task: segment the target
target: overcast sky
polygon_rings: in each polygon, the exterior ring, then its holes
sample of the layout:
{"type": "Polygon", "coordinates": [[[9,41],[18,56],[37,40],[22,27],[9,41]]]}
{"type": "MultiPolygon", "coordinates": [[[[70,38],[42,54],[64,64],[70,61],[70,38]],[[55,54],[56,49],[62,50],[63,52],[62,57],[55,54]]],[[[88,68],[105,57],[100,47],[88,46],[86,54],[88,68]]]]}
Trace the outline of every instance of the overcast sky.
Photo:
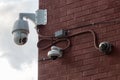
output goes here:
{"type": "Polygon", "coordinates": [[[19,46],[14,43],[12,34],[11,33],[14,22],[18,19],[18,16],[20,12],[32,12],[34,13],[38,8],[38,0],[5,0],[0,0],[0,76],[0,80],[37,80],[37,61],[38,53],[36,45],[37,43],[37,35],[35,29],[34,30],[35,25],[31,22],[29,20],[29,24],[30,32],[28,42],[23,46],[19,46]]]}

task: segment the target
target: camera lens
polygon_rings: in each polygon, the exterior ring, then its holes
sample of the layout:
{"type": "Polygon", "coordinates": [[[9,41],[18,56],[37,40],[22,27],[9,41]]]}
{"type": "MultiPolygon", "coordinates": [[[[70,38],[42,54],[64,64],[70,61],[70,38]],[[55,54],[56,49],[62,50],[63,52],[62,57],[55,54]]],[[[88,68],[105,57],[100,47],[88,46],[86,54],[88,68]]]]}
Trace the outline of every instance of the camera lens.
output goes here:
{"type": "Polygon", "coordinates": [[[24,44],[27,42],[27,38],[23,38],[22,41],[23,45],[24,44]]]}
{"type": "Polygon", "coordinates": [[[24,44],[27,42],[27,38],[22,38],[24,39],[19,39],[19,43],[24,44]]]}
{"type": "Polygon", "coordinates": [[[51,56],[51,59],[54,60],[58,58],[57,56],[51,56]]]}

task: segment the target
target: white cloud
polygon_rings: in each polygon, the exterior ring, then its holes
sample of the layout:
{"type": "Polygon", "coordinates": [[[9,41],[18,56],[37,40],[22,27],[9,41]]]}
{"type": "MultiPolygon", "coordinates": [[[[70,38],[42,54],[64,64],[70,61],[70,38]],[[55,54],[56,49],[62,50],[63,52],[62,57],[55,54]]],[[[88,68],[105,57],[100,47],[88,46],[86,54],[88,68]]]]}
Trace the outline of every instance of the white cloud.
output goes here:
{"type": "Polygon", "coordinates": [[[19,69],[21,68],[22,64],[31,64],[33,60],[37,61],[37,49],[36,45],[37,41],[37,35],[35,31],[36,30],[32,31],[34,29],[33,27],[31,31],[30,29],[31,33],[31,35],[30,33],[28,39],[29,37],[29,39],[27,43],[25,45],[21,46],[16,45],[13,41],[13,37],[11,33],[11,31],[8,31],[11,29],[7,29],[3,31],[1,30],[0,32],[2,32],[0,39],[1,40],[0,43],[0,47],[4,53],[2,56],[3,58],[4,56],[7,60],[8,58],[8,60],[14,68],[19,69]]]}
{"type": "Polygon", "coordinates": [[[1,65],[0,71],[0,75],[2,75],[0,78],[2,80],[36,80],[38,79],[34,77],[34,75],[38,75],[37,74],[34,69],[34,66],[33,65],[37,64],[35,62],[28,67],[27,65],[27,67],[23,67],[23,70],[22,71],[18,71],[14,69],[11,69],[11,68],[9,64],[6,60],[7,59],[3,59],[1,60],[0,58],[0,67],[1,65]]]}
{"type": "Polygon", "coordinates": [[[32,80],[33,77],[35,79],[33,80],[37,80],[37,55],[38,57],[37,51],[38,53],[36,45],[37,41],[37,35],[34,29],[35,25],[34,24],[30,22],[30,30],[29,39],[25,46],[17,46],[13,41],[13,37],[11,33],[14,22],[17,19],[20,12],[36,12],[34,11],[38,9],[38,1],[36,0],[4,0],[0,0],[0,32],[0,62],[0,66],[3,65],[0,70],[2,70],[4,72],[8,70],[10,72],[6,73],[9,74],[7,79],[6,79],[4,75],[6,75],[7,74],[3,74],[0,72],[1,75],[3,75],[2,77],[0,77],[1,80],[7,80],[9,79],[14,80],[32,80]],[[14,74],[17,77],[10,77],[14,74]],[[31,73],[35,73],[36,75],[32,76],[34,75],[31,73]],[[28,65],[27,66],[27,67],[24,66],[28,65]],[[10,67],[11,65],[12,67],[12,68],[10,67]],[[7,62],[8,60],[8,64],[7,62]],[[24,73],[24,77],[23,75],[24,73]],[[4,61],[1,61],[2,60],[4,61]],[[19,70],[21,71],[18,71],[19,70]]]}
{"type": "MultiPolygon", "coordinates": [[[[23,63],[28,63],[32,62],[32,60],[36,58],[35,56],[36,54],[34,53],[37,53],[37,49],[36,45],[37,41],[37,35],[35,31],[33,31],[34,27],[32,26],[35,26],[31,23],[30,25],[33,25],[31,26],[30,27],[31,30],[29,30],[33,33],[29,36],[34,39],[30,39],[29,37],[29,42],[25,45],[21,47],[20,45],[20,47],[13,43],[13,38],[12,40],[13,36],[11,34],[12,29],[14,21],[17,20],[14,18],[18,17],[18,16],[17,12],[13,12],[16,11],[18,8],[19,12],[20,10],[27,6],[22,5],[18,4],[20,5],[13,3],[15,4],[11,3],[13,4],[6,3],[8,4],[3,4],[4,8],[4,11],[0,13],[0,15],[4,14],[3,15],[2,17],[1,15],[0,22],[2,22],[2,24],[0,24],[2,26],[0,30],[1,34],[0,35],[1,37],[0,38],[1,42],[0,43],[1,46],[0,47],[5,51],[6,51],[3,56],[6,56],[7,58],[14,67],[16,66],[17,69],[17,67],[20,68],[20,65],[23,63]],[[14,5],[19,6],[17,7],[13,7],[14,5]],[[10,12],[9,8],[12,9],[10,12]]],[[[30,4],[26,2],[24,3],[21,4],[30,4]]],[[[26,7],[29,9],[30,6],[26,7]]]]}

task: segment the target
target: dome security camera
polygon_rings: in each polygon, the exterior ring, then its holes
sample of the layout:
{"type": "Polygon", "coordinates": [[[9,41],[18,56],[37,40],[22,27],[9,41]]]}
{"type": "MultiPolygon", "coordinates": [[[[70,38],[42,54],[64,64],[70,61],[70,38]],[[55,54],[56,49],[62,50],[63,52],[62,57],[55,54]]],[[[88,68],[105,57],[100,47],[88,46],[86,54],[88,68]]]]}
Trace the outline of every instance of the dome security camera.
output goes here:
{"type": "Polygon", "coordinates": [[[21,13],[19,14],[19,18],[15,23],[13,28],[12,33],[14,36],[14,42],[18,45],[24,45],[27,41],[27,39],[29,32],[28,22],[24,20],[24,18],[29,19],[37,26],[38,25],[46,25],[47,23],[47,9],[40,9],[35,12],[37,13],[21,13]]]}
{"type": "Polygon", "coordinates": [[[14,36],[14,42],[18,45],[23,45],[27,42],[29,31],[28,22],[24,20],[20,19],[16,21],[13,28],[12,33],[14,36]]]}
{"type": "Polygon", "coordinates": [[[99,45],[99,50],[104,53],[104,54],[109,55],[112,50],[112,44],[111,44],[108,42],[101,42],[99,45]]]}
{"type": "Polygon", "coordinates": [[[52,59],[53,60],[57,59],[58,57],[62,57],[62,49],[58,47],[54,46],[52,46],[50,51],[48,51],[48,57],[52,59]]]}

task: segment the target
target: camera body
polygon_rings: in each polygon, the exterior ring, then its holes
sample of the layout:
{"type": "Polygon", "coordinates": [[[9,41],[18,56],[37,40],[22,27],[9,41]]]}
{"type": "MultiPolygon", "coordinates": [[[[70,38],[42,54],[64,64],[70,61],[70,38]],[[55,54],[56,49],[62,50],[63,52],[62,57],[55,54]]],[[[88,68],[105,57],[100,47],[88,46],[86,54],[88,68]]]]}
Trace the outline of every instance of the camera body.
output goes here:
{"type": "Polygon", "coordinates": [[[52,46],[50,51],[48,51],[48,57],[52,59],[53,60],[57,59],[58,57],[62,57],[62,49],[58,47],[54,46],[52,46]]]}
{"type": "Polygon", "coordinates": [[[27,42],[28,38],[29,31],[28,22],[22,19],[20,19],[16,21],[13,28],[12,33],[14,37],[14,42],[18,45],[23,45],[27,42]]]}
{"type": "Polygon", "coordinates": [[[112,44],[111,44],[108,42],[101,42],[99,45],[99,50],[104,53],[104,54],[109,55],[112,50],[112,44]]]}

